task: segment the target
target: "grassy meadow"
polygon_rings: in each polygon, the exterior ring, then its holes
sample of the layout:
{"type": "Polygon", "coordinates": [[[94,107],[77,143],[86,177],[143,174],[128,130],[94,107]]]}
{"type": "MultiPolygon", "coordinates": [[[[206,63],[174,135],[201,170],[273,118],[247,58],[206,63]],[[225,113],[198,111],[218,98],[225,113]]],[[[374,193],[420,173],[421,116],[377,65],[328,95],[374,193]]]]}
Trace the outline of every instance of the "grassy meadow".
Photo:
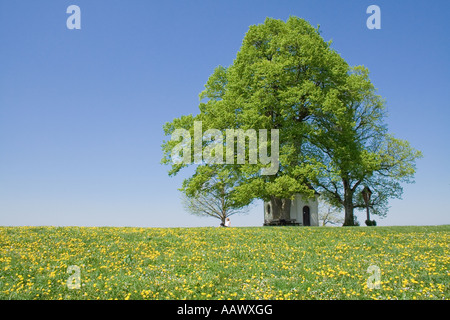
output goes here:
{"type": "Polygon", "coordinates": [[[232,299],[450,299],[450,225],[440,226],[400,227],[356,227],[338,228],[316,227],[181,228],[50,227],[0,227],[0,299],[232,299]],[[376,271],[367,271],[370,266],[378,267],[380,284],[378,288],[372,286],[376,271]],[[78,289],[73,287],[75,276],[80,280],[78,289]]]}

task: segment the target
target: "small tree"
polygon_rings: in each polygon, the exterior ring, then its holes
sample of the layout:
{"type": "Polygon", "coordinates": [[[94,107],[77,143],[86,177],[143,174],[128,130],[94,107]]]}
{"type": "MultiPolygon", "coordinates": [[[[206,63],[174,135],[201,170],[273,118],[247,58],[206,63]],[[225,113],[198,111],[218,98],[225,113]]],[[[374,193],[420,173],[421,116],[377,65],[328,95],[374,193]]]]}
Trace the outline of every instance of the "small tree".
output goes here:
{"type": "Polygon", "coordinates": [[[332,225],[341,225],[344,223],[344,219],[342,215],[342,212],[328,203],[324,201],[321,201],[319,207],[319,221],[322,221],[322,226],[325,226],[329,224],[332,225]]]}
{"type": "Polygon", "coordinates": [[[234,189],[238,176],[224,167],[213,167],[198,167],[197,174],[183,183],[183,187],[179,190],[183,193],[182,199],[185,210],[194,215],[201,216],[208,216],[220,219],[223,224],[227,218],[237,213],[246,213],[248,210],[248,205],[242,203],[235,199],[235,193],[234,189]]]}

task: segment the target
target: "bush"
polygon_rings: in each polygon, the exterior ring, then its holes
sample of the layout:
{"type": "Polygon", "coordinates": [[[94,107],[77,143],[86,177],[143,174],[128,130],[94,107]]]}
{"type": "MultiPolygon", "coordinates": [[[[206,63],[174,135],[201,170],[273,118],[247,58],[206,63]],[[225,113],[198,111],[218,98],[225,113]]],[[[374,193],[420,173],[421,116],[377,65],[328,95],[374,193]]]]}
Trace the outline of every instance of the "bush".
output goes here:
{"type": "Polygon", "coordinates": [[[377,225],[375,220],[365,220],[365,224],[368,226],[375,226],[377,225]]]}

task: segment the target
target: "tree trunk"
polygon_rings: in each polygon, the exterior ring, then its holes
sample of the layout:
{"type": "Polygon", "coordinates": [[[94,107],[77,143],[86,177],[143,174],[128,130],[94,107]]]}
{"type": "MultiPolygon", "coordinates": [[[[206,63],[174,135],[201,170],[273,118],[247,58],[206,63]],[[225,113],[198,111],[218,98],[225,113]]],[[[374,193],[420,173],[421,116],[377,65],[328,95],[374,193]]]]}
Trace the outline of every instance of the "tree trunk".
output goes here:
{"type": "Polygon", "coordinates": [[[344,204],[343,202],[345,214],[344,222],[343,226],[353,226],[355,225],[354,221],[354,217],[353,210],[354,210],[353,203],[353,192],[350,187],[349,183],[347,181],[343,181],[344,189],[344,204]]]}
{"type": "Polygon", "coordinates": [[[271,204],[272,212],[273,219],[285,220],[290,219],[291,200],[289,199],[284,199],[271,196],[271,201],[270,199],[271,204]]]}
{"type": "Polygon", "coordinates": [[[349,203],[345,203],[344,207],[345,211],[345,218],[343,226],[355,226],[354,221],[353,206],[351,202],[349,203]]]}

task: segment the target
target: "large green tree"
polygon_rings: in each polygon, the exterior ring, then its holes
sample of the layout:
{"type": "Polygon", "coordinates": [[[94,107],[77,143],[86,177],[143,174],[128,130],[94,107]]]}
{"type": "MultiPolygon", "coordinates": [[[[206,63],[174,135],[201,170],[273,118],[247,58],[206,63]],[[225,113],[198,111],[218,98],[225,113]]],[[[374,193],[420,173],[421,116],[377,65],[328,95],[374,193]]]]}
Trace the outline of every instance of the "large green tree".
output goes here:
{"type": "MultiPolygon", "coordinates": [[[[392,159],[392,148],[410,148],[403,142],[396,144],[388,143],[396,140],[383,131],[383,124],[377,114],[364,111],[366,106],[381,105],[363,68],[351,68],[338,53],[331,48],[331,43],[323,40],[318,27],[314,28],[305,20],[292,16],[286,21],[267,18],[264,23],[250,27],[232,64],[227,67],[218,66],[205,84],[205,89],[200,95],[199,114],[182,116],[164,125],[165,135],[173,135],[182,127],[190,137],[194,135],[195,121],[201,121],[203,131],[215,129],[223,133],[223,158],[237,160],[232,163],[223,164],[223,170],[232,170],[237,179],[233,185],[233,202],[245,206],[257,198],[272,202],[273,211],[281,218],[289,217],[290,199],[298,192],[313,197],[314,193],[313,186],[324,192],[332,204],[346,208],[346,223],[353,216],[358,185],[369,184],[377,191],[376,185],[385,186],[384,182],[392,182],[397,189],[401,180],[411,176],[414,171],[411,161],[399,164],[400,159],[392,159]],[[239,162],[235,150],[231,153],[227,147],[236,143],[227,141],[227,129],[266,129],[269,133],[273,129],[279,130],[279,170],[269,175],[262,173],[261,169],[268,166],[263,163],[250,163],[248,154],[245,163],[239,162]],[[382,168],[389,166],[396,162],[396,170],[409,172],[405,175],[393,175],[387,178],[382,168]],[[386,152],[376,154],[370,150],[380,151],[382,146],[386,152]],[[337,187],[337,180],[345,186],[337,187]]],[[[162,162],[171,166],[169,175],[175,175],[183,168],[193,163],[174,161],[172,152],[180,146],[179,139],[164,141],[162,146],[164,154],[162,162]]],[[[201,168],[216,165],[195,160],[196,170],[191,178],[185,180],[183,188],[188,191],[200,187],[193,181],[206,181],[205,171],[201,168]]],[[[205,139],[200,142],[202,149],[210,151],[215,139],[205,139]]],[[[183,143],[192,145],[182,153],[191,153],[193,160],[196,140],[192,140],[183,143]]],[[[275,146],[269,139],[268,148],[275,152],[275,146]]],[[[390,198],[380,191],[380,197],[390,198]]],[[[214,148],[216,155],[219,150],[214,148]]]]}
{"type": "Polygon", "coordinates": [[[316,151],[314,159],[322,169],[315,179],[313,184],[322,194],[326,200],[345,211],[345,218],[344,225],[350,226],[354,224],[354,210],[366,207],[361,193],[364,187],[369,187],[372,192],[370,206],[372,213],[384,216],[387,212],[388,199],[400,198],[403,190],[401,184],[413,182],[416,159],[422,156],[420,152],[411,147],[409,143],[405,140],[398,139],[389,134],[385,122],[386,113],[383,99],[378,95],[368,76],[369,72],[366,68],[359,66],[350,69],[345,84],[336,90],[335,94],[339,96],[339,107],[323,105],[323,116],[319,117],[315,129],[309,137],[311,144],[316,151]]]}
{"type": "MultiPolygon", "coordinates": [[[[267,18],[263,24],[251,26],[244,38],[240,49],[232,64],[228,67],[218,66],[205,84],[205,89],[200,95],[199,114],[183,116],[165,124],[164,128],[166,135],[171,135],[179,128],[183,128],[194,134],[194,121],[202,121],[203,130],[214,129],[222,130],[226,136],[226,129],[279,129],[279,170],[273,175],[263,175],[260,170],[264,165],[260,163],[252,164],[226,165],[231,169],[239,172],[240,180],[235,187],[235,197],[242,203],[248,203],[258,198],[273,202],[274,211],[280,211],[280,217],[289,214],[289,200],[296,192],[314,196],[309,183],[320,171],[316,163],[307,160],[313,155],[306,139],[314,128],[313,123],[320,114],[324,101],[337,99],[331,89],[344,84],[349,65],[330,47],[330,43],[323,40],[318,29],[313,27],[304,20],[291,16],[286,22],[279,20],[267,18]]],[[[189,163],[173,163],[171,152],[179,141],[168,140],[163,143],[164,158],[162,162],[171,165],[170,175],[176,174],[189,163]]],[[[202,175],[200,167],[210,165],[201,162],[193,176],[202,175]]],[[[203,147],[207,148],[207,142],[203,142],[203,147]]]]}

